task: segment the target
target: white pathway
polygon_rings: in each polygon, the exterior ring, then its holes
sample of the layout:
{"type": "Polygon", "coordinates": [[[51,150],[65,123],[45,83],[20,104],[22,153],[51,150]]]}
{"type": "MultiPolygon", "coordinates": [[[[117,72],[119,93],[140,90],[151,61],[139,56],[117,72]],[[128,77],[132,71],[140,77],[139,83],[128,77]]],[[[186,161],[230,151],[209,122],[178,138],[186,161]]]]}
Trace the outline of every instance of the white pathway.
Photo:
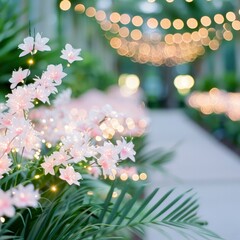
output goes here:
{"type": "MultiPolygon", "coordinates": [[[[240,158],[223,145],[218,142],[212,137],[193,122],[180,110],[161,110],[159,111],[150,111],[151,122],[149,132],[149,136],[151,143],[151,147],[160,147],[166,149],[175,148],[176,153],[174,159],[165,165],[165,168],[172,176],[164,175],[158,172],[151,173],[151,188],[160,187],[170,187],[177,186],[182,190],[186,190],[193,187],[199,198],[200,206],[199,215],[205,220],[209,222],[209,228],[217,233],[225,240],[240,240],[240,158]]],[[[146,240],[166,240],[159,237],[158,233],[152,230],[148,230],[146,236],[146,240]]],[[[173,240],[183,240],[178,237],[173,240]]]]}

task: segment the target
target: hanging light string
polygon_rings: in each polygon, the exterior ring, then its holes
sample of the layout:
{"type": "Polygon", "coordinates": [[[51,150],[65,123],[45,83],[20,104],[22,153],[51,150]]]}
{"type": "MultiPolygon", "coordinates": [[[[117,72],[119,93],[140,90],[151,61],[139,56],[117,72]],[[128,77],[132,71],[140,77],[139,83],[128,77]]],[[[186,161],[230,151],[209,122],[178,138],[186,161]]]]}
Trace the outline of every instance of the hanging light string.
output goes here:
{"type": "MultiPolygon", "coordinates": [[[[130,15],[126,13],[121,14],[117,12],[107,13],[103,10],[97,10],[94,6],[87,7],[83,4],[77,4],[74,9],[76,12],[84,14],[90,18],[94,18],[99,24],[102,30],[105,31],[105,37],[109,40],[110,46],[116,50],[119,55],[129,57],[134,61],[141,63],[151,63],[155,65],[160,65],[165,64],[169,66],[180,64],[193,61],[198,57],[202,55],[206,52],[206,48],[214,51],[218,50],[223,40],[230,41],[234,39],[234,31],[240,31],[240,22],[234,12],[229,11],[224,15],[220,13],[216,13],[212,18],[206,15],[198,19],[191,17],[186,20],[178,19],[171,20],[168,18],[159,19],[152,17],[145,19],[138,15],[130,15]],[[173,31],[176,33],[165,33],[168,31],[173,31]],[[190,31],[183,31],[187,27],[190,31]],[[144,26],[144,32],[142,29],[144,26]]],[[[60,9],[62,2],[67,0],[63,0],[60,4],[60,9]]]]}

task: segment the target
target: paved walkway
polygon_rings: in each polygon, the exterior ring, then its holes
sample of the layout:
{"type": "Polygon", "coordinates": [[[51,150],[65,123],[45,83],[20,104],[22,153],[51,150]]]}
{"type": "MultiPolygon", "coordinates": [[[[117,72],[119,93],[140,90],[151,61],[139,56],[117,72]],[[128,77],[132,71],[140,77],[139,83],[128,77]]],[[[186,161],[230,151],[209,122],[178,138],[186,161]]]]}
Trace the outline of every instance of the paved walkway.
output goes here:
{"type": "MultiPolygon", "coordinates": [[[[180,110],[161,110],[159,111],[150,111],[151,122],[149,132],[149,136],[152,148],[159,147],[166,149],[170,149],[174,148],[176,152],[174,159],[164,167],[171,175],[164,175],[158,172],[151,174],[152,188],[157,187],[173,187],[177,186],[181,189],[185,189],[194,188],[199,198],[200,206],[199,215],[205,220],[209,221],[209,228],[217,233],[226,240],[240,240],[240,158],[223,145],[218,142],[206,132],[199,127],[193,122],[180,110]]],[[[147,233],[146,239],[151,240],[166,240],[159,237],[157,232],[150,230],[147,233]]],[[[173,240],[181,240],[179,237],[173,240]]]]}

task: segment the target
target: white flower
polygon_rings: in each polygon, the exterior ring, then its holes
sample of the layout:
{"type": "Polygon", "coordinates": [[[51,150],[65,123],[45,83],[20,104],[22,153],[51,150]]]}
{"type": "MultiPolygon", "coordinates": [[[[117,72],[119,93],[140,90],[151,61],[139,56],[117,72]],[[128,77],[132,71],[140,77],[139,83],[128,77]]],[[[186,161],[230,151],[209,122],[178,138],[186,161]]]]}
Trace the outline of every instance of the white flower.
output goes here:
{"type": "Polygon", "coordinates": [[[64,49],[60,52],[63,54],[59,57],[66,60],[70,63],[73,63],[75,61],[79,61],[83,60],[83,58],[77,55],[79,55],[81,51],[81,49],[74,49],[70,44],[66,44],[65,47],[67,49],[64,49]]]}
{"type": "Polygon", "coordinates": [[[13,195],[13,202],[15,206],[20,208],[29,207],[37,207],[39,198],[40,198],[39,194],[37,190],[35,192],[34,187],[32,184],[30,184],[25,187],[21,185],[18,186],[18,188],[12,191],[13,195]]]}

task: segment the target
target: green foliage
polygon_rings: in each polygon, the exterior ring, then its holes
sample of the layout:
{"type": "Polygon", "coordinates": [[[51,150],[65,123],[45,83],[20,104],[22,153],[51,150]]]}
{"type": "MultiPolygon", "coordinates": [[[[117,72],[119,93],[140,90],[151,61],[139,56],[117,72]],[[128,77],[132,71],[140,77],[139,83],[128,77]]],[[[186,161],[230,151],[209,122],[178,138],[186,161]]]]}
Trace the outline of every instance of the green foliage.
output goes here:
{"type": "Polygon", "coordinates": [[[193,90],[198,91],[208,91],[215,87],[216,88],[222,89],[229,92],[235,92],[239,90],[240,86],[239,80],[237,78],[235,73],[228,73],[226,74],[220,78],[215,78],[212,76],[205,76],[204,78],[198,79],[198,80],[193,88],[193,90]]]}
{"type": "MultiPolygon", "coordinates": [[[[18,58],[19,53],[17,50],[17,46],[19,43],[19,37],[24,29],[26,29],[26,25],[20,23],[19,19],[22,13],[24,15],[24,11],[15,12],[15,6],[16,2],[12,0],[0,0],[0,46],[1,44],[0,53],[0,69],[1,73],[0,78],[0,102],[8,91],[5,89],[9,89],[8,79],[9,79],[11,75],[12,69],[19,67],[19,63],[14,60],[18,58]]],[[[24,61],[20,61],[20,65],[21,63],[24,61]]]]}
{"type": "MultiPolygon", "coordinates": [[[[121,239],[131,239],[131,235],[127,234],[126,228],[138,236],[143,236],[145,226],[159,228],[164,238],[166,229],[173,231],[182,236],[187,237],[199,236],[202,239],[221,239],[203,226],[207,223],[200,220],[197,214],[198,204],[191,190],[185,192],[177,195],[173,189],[166,191],[160,191],[156,189],[143,200],[139,200],[143,193],[143,187],[138,188],[135,192],[130,195],[128,191],[130,187],[126,184],[119,194],[117,198],[113,198],[114,191],[120,191],[116,189],[117,181],[113,182],[109,190],[106,193],[106,186],[101,189],[97,183],[93,191],[93,195],[88,196],[89,186],[87,181],[80,187],[59,186],[62,192],[58,194],[50,201],[42,199],[42,207],[36,210],[27,210],[20,212],[15,218],[11,219],[1,226],[1,237],[10,235],[12,230],[20,239],[31,240],[37,240],[54,239],[59,240],[66,239],[112,239],[116,238],[121,239]]],[[[49,197],[49,193],[47,190],[44,197],[49,197]]]]}
{"type": "Polygon", "coordinates": [[[68,80],[64,82],[63,81],[62,88],[71,88],[73,97],[77,97],[81,95],[83,93],[90,89],[96,88],[100,90],[106,90],[110,85],[117,84],[117,77],[112,73],[110,73],[104,70],[102,66],[101,61],[92,55],[83,52],[83,55],[84,61],[78,62],[72,66],[70,72],[68,72],[68,80]]]}
{"type": "MultiPolygon", "coordinates": [[[[15,167],[10,175],[4,177],[0,182],[0,188],[5,191],[21,183],[25,184],[31,181],[41,193],[40,207],[36,209],[18,209],[16,214],[13,218],[7,219],[5,223],[0,224],[0,239],[42,240],[49,239],[63,240],[78,239],[132,239],[132,234],[143,236],[145,227],[153,227],[159,229],[164,237],[171,230],[184,237],[199,236],[203,239],[218,239],[216,235],[208,230],[204,227],[205,223],[200,220],[197,215],[198,204],[191,190],[181,193],[171,189],[166,190],[160,189],[156,189],[148,195],[143,198],[144,192],[148,185],[138,182],[129,181],[125,182],[120,182],[119,180],[106,182],[100,179],[96,179],[88,175],[83,166],[79,166],[78,170],[83,176],[83,180],[80,187],[76,186],[70,186],[65,182],[54,176],[50,175],[44,175],[43,170],[40,166],[43,160],[24,160],[18,153],[12,153],[12,157],[15,167]],[[53,185],[56,189],[52,190],[53,185]]],[[[140,156],[143,158],[137,157],[145,169],[148,156],[150,161],[153,156],[147,154],[146,150],[141,149],[140,156]]],[[[159,166],[169,158],[168,153],[155,161],[151,161],[152,167],[159,166]]],[[[144,148],[142,142],[137,144],[139,149],[144,148]]],[[[159,158],[161,154],[156,153],[159,158]]]]}

